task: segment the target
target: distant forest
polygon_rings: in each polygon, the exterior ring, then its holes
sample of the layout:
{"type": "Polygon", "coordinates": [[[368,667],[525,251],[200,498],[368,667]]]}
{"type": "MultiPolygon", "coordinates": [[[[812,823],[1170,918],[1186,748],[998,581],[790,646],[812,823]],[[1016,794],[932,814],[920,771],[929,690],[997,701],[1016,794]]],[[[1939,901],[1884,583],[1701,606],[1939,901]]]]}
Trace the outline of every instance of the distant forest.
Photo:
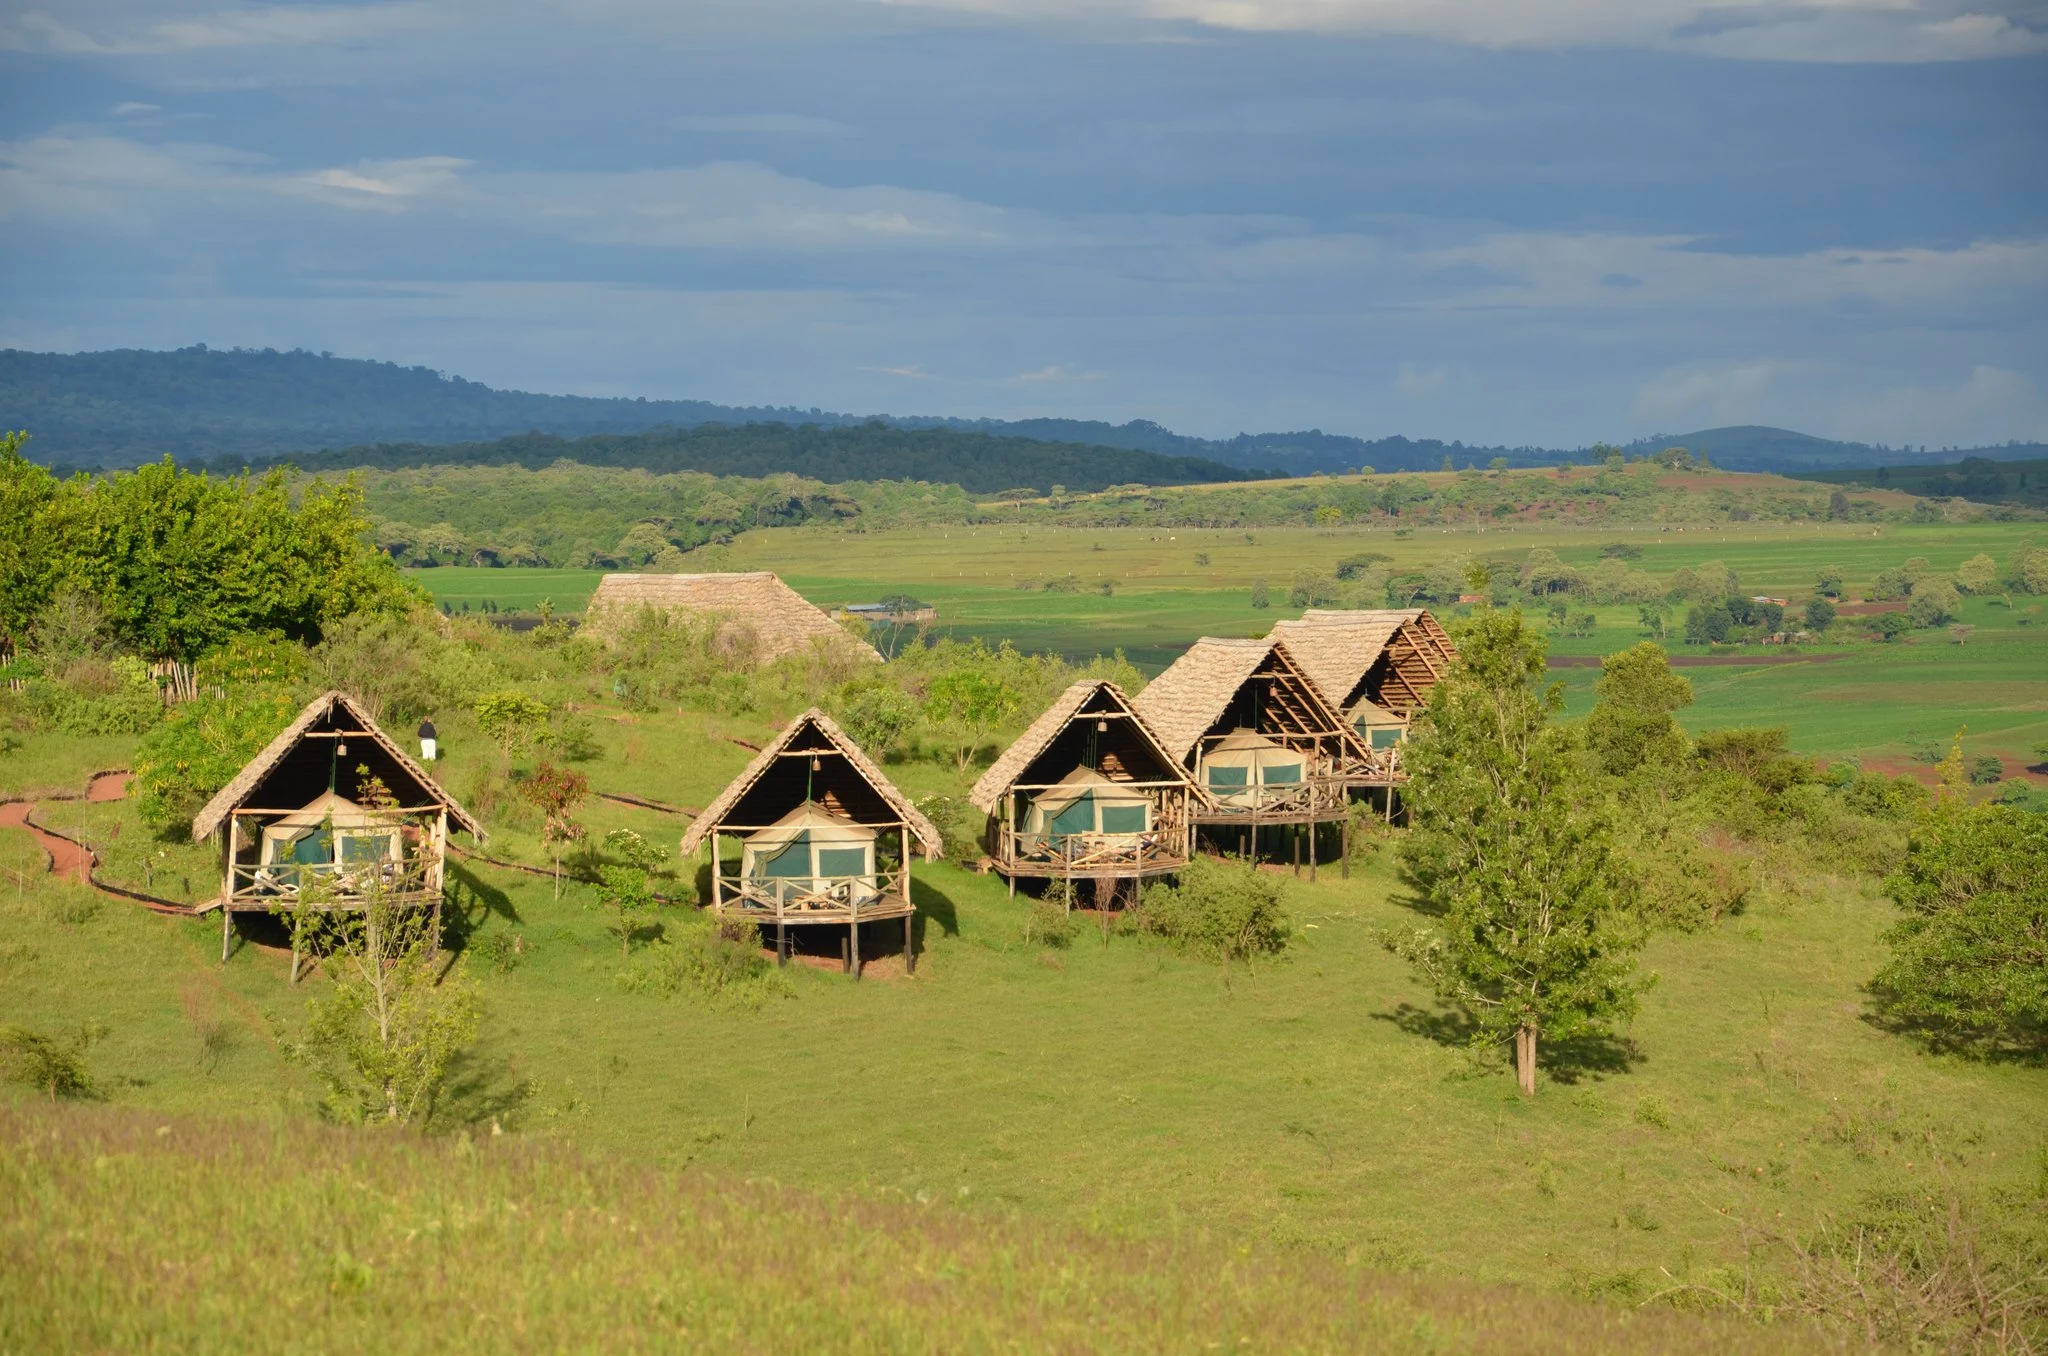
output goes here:
{"type": "Polygon", "coordinates": [[[1799,479],[1849,486],[1892,489],[1923,496],[1960,498],[1982,503],[2007,503],[2048,509],[2048,459],[2002,461],[1972,456],[1954,464],[1886,466],[1800,474],[1799,479]]]}
{"type": "MultiPolygon", "coordinates": [[[[459,445],[389,444],[279,459],[309,472],[361,468],[388,470],[426,466],[518,466],[536,470],[565,459],[582,465],[758,478],[786,473],[821,482],[890,481],[957,485],[974,494],[993,495],[1009,489],[1043,495],[1058,486],[1080,494],[1128,484],[1156,486],[1249,480],[1254,473],[1210,460],[1094,446],[1007,439],[943,428],[903,429],[876,422],[837,428],[769,423],[706,426],[633,435],[601,435],[570,441],[542,433],[459,445]]],[[[214,463],[218,469],[239,469],[240,463],[214,463]]]]}
{"type": "MultiPolygon", "coordinates": [[[[1056,418],[1005,420],[916,415],[859,415],[794,407],[734,407],[704,401],[558,396],[497,389],[429,369],[301,351],[192,348],[166,352],[129,350],[63,355],[0,349],[0,429],[27,429],[36,436],[28,455],[45,464],[93,469],[127,467],[170,455],[182,462],[256,461],[379,444],[455,446],[536,433],[567,439],[761,423],[834,429],[879,424],[910,431],[946,431],[988,438],[1100,447],[1218,463],[1267,476],[1347,473],[1368,466],[1382,472],[1483,468],[1499,458],[1519,467],[1599,460],[1606,449],[1485,446],[1400,436],[1366,439],[1314,430],[1238,434],[1228,439],[1193,438],[1144,419],[1124,423],[1056,418]]],[[[1634,439],[1623,445],[1636,456],[1678,445],[1727,469],[1796,472],[1946,461],[1979,454],[2002,461],[2048,456],[2048,445],[1937,450],[1834,441],[1770,427],[1740,426],[1634,439]]],[[[1131,479],[1189,479],[1156,474],[1131,479]]],[[[811,473],[795,465],[771,469],[811,473]]]]}

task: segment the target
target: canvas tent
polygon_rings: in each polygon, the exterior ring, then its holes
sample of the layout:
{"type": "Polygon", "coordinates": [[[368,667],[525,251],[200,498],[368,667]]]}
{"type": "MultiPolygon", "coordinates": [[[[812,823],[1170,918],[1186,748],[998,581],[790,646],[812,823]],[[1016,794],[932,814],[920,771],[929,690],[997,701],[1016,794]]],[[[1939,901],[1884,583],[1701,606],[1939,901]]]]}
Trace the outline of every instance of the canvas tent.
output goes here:
{"type": "Polygon", "coordinates": [[[877,895],[876,864],[877,828],[857,823],[808,800],[771,825],[744,838],[741,875],[750,888],[790,898],[839,892],[872,900],[877,895]]]}
{"type": "Polygon", "coordinates": [[[1192,851],[1192,807],[1208,803],[1187,771],[1116,683],[1087,679],[1073,684],[982,774],[969,799],[989,816],[988,842],[992,863],[1014,883],[1019,876],[1095,880],[1098,894],[1114,893],[1114,883],[1168,873],[1185,865],[1192,851]]]}
{"type": "Polygon", "coordinates": [[[1264,794],[1281,789],[1298,789],[1306,779],[1307,754],[1301,749],[1283,744],[1250,730],[1237,730],[1208,745],[1202,759],[1203,782],[1212,797],[1224,808],[1252,808],[1264,794]]]}
{"type": "Polygon", "coordinates": [[[219,897],[208,907],[222,910],[224,961],[232,943],[235,915],[305,907],[334,912],[360,911],[374,898],[405,907],[430,908],[438,925],[448,833],[455,828],[482,839],[481,826],[348,695],[332,690],[314,699],[200,811],[191,828],[194,842],[218,836],[222,845],[223,883],[219,897]]]}
{"type": "Polygon", "coordinates": [[[766,662],[814,650],[879,663],[881,655],[804,598],[771,571],[691,574],[612,573],[602,577],[586,611],[586,626],[599,636],[628,625],[643,609],[716,621],[716,644],[733,659],[766,662]]]}
{"type": "Polygon", "coordinates": [[[1303,670],[1284,641],[1204,638],[1159,676],[1138,697],[1136,707],[1195,778],[1210,802],[1194,815],[1199,825],[1239,829],[1232,837],[1241,851],[1258,851],[1268,825],[1286,829],[1280,836],[1300,852],[1305,827],[1311,871],[1317,859],[1316,825],[1343,822],[1349,813],[1344,769],[1365,759],[1365,744],[1303,670]]]}
{"type": "Polygon", "coordinates": [[[685,858],[710,847],[713,909],[721,914],[747,918],[773,931],[778,959],[789,958],[792,927],[845,927],[847,966],[857,975],[862,967],[862,926],[900,919],[906,968],[915,967],[915,916],[910,873],[913,855],[935,860],[944,849],[941,833],[827,715],[813,707],[795,719],[692,822],[680,843],[685,858]],[[724,853],[727,839],[735,844],[737,856],[724,853]]]}

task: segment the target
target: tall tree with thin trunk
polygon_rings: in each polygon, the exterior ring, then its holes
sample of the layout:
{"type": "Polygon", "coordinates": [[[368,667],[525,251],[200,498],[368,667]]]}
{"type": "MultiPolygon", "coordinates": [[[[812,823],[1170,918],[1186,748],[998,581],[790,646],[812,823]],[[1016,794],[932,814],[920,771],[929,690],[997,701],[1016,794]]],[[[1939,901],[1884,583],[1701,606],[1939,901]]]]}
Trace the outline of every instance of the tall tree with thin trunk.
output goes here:
{"type": "Polygon", "coordinates": [[[1539,689],[1545,666],[1543,638],[1517,612],[1482,614],[1462,639],[1455,671],[1433,691],[1428,711],[1409,740],[1411,831],[1402,858],[1412,882],[1441,915],[1438,925],[1384,938],[1387,946],[1416,965],[1444,999],[1472,1015],[1475,1045],[1513,1039],[1520,1090],[1534,1095],[1539,1043],[1602,1033],[1633,1014],[1646,981],[1635,968],[1643,931],[1628,907],[1629,879],[1615,852],[1602,798],[1586,782],[1568,733],[1550,723],[1562,703],[1561,684],[1539,689]]]}

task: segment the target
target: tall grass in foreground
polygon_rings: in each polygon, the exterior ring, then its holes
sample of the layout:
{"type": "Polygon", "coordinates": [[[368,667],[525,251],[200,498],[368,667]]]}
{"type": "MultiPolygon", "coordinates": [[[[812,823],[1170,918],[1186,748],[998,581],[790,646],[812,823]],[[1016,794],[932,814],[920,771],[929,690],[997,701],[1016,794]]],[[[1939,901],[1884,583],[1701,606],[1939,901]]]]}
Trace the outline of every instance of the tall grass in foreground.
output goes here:
{"type": "Polygon", "coordinates": [[[49,1108],[0,1106],[0,1350],[417,1350],[486,1349],[949,1351],[1739,1351],[1809,1347],[1804,1332],[1597,1306],[1554,1296],[1373,1276],[1315,1263],[1281,1263],[1199,1241],[1137,1245],[910,1202],[820,1198],[776,1186],[592,1160],[545,1142],[491,1138],[480,1143],[164,1118],[100,1108],[49,1108]]]}

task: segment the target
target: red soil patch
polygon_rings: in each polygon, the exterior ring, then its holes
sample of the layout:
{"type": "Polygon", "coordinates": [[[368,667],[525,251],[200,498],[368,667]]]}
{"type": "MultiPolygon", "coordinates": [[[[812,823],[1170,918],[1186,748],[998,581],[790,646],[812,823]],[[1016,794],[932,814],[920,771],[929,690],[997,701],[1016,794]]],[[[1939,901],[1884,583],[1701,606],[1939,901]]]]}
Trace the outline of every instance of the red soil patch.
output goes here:
{"type": "Polygon", "coordinates": [[[1892,612],[1906,612],[1910,604],[1904,600],[1894,601],[1864,602],[1844,603],[1837,606],[1837,614],[1843,616],[1866,616],[1892,612]]]}
{"type": "Polygon", "coordinates": [[[89,802],[102,803],[125,799],[135,774],[125,771],[114,771],[95,775],[88,784],[86,798],[89,802]]]}
{"type": "Polygon", "coordinates": [[[91,854],[78,844],[48,832],[31,822],[30,815],[36,807],[32,802],[14,801],[0,806],[0,826],[23,827],[36,839],[50,861],[50,871],[61,877],[68,876],[82,884],[90,883],[91,854]]]}

